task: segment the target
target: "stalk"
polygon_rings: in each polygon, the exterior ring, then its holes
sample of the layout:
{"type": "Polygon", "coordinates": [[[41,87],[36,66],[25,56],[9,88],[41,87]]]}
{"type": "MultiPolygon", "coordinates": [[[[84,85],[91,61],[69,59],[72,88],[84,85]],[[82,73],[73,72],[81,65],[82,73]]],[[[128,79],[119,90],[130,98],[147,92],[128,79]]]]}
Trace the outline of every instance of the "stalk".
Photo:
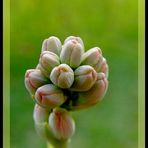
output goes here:
{"type": "Polygon", "coordinates": [[[47,143],[47,148],[68,148],[68,143],[66,142],[60,141],[62,142],[57,142],[51,145],[48,141],[47,143]]]}

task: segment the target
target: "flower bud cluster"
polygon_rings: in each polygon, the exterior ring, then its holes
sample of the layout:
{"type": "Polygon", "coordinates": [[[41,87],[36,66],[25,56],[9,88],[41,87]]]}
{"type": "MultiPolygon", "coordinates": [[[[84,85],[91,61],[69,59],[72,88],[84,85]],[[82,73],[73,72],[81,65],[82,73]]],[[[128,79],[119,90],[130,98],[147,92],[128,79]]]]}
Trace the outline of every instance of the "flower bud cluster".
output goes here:
{"type": "Polygon", "coordinates": [[[101,49],[97,47],[92,48],[86,51],[83,41],[80,37],[70,36],[66,38],[63,45],[57,37],[53,36],[44,40],[42,46],[39,62],[35,69],[30,69],[26,71],[25,76],[25,86],[35,102],[36,102],[33,116],[35,123],[36,128],[39,133],[52,141],[57,140],[66,140],[70,138],[74,133],[75,129],[75,124],[73,119],[69,112],[69,111],[73,111],[87,108],[96,104],[101,101],[105,94],[107,90],[108,86],[108,65],[106,60],[103,56],[101,49]]]}

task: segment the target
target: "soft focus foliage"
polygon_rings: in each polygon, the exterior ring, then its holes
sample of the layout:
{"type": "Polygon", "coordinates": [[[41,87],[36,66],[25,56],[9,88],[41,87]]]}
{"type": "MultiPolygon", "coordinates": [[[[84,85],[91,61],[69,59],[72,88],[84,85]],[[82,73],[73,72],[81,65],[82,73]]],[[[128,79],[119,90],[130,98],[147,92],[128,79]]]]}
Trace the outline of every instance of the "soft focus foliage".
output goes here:
{"type": "Polygon", "coordinates": [[[72,139],[70,148],[80,147],[81,148],[96,148],[100,147],[107,148],[133,148],[137,147],[137,102],[138,104],[137,95],[137,46],[137,22],[137,1],[133,0],[110,0],[106,1],[96,0],[91,1],[87,0],[77,0],[73,1],[63,0],[62,1],[56,0],[45,1],[35,0],[27,0],[23,1],[13,0],[11,2],[11,86],[11,147],[14,148],[33,148],[31,147],[39,148],[47,146],[43,138],[42,140],[36,133],[32,116],[34,104],[26,90],[24,83],[24,74],[27,69],[35,68],[37,65],[40,53],[42,49],[42,40],[53,35],[59,37],[63,43],[66,37],[72,35],[81,37],[85,44],[85,48],[88,49],[97,46],[101,47],[104,56],[107,60],[109,67],[109,89],[103,101],[99,104],[91,108],[73,113],[76,124],[76,132],[72,139]]]}

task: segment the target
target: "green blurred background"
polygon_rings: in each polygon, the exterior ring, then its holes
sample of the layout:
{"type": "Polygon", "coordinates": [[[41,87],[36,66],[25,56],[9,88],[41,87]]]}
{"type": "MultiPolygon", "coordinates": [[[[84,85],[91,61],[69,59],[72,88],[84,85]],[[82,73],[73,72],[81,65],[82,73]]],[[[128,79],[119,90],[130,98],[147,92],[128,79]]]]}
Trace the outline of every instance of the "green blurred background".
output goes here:
{"type": "Polygon", "coordinates": [[[71,35],[80,36],[84,41],[86,49],[96,46],[99,46],[102,50],[104,55],[108,62],[110,70],[109,77],[109,88],[107,93],[102,102],[91,108],[82,111],[72,112],[76,123],[76,132],[72,139],[70,148],[136,148],[138,141],[138,87],[137,83],[138,71],[138,19],[138,10],[137,5],[138,1],[132,0],[83,0],[45,0],[11,0],[11,21],[10,25],[11,29],[11,101],[11,106],[10,110],[11,114],[11,136],[11,148],[46,148],[46,142],[38,136],[35,130],[32,115],[34,104],[24,85],[24,75],[26,70],[33,68],[37,65],[41,49],[42,41],[46,38],[53,35],[59,37],[63,43],[66,37],[71,35]]]}

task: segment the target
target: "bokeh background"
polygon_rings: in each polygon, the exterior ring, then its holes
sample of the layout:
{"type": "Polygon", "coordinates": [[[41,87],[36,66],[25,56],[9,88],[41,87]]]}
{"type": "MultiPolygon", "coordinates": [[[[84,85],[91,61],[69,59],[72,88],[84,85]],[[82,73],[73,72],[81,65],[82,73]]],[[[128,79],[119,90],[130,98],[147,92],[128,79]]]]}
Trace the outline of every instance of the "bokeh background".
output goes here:
{"type": "Polygon", "coordinates": [[[70,148],[133,148],[137,148],[138,134],[138,97],[137,93],[138,58],[138,27],[138,14],[137,1],[133,0],[103,0],[61,0],[11,0],[11,21],[10,25],[11,29],[11,87],[11,106],[10,110],[11,132],[10,136],[11,140],[11,148],[46,148],[46,142],[38,136],[35,130],[32,115],[34,104],[24,85],[24,75],[26,70],[33,68],[37,65],[41,49],[42,41],[46,38],[53,35],[59,37],[63,43],[66,37],[71,35],[80,36],[83,40],[85,44],[86,50],[95,46],[99,46],[102,50],[104,55],[108,62],[110,71],[109,76],[109,88],[107,93],[102,102],[91,108],[85,110],[74,112],[72,113],[76,123],[76,132],[71,141],[70,148]]]}

